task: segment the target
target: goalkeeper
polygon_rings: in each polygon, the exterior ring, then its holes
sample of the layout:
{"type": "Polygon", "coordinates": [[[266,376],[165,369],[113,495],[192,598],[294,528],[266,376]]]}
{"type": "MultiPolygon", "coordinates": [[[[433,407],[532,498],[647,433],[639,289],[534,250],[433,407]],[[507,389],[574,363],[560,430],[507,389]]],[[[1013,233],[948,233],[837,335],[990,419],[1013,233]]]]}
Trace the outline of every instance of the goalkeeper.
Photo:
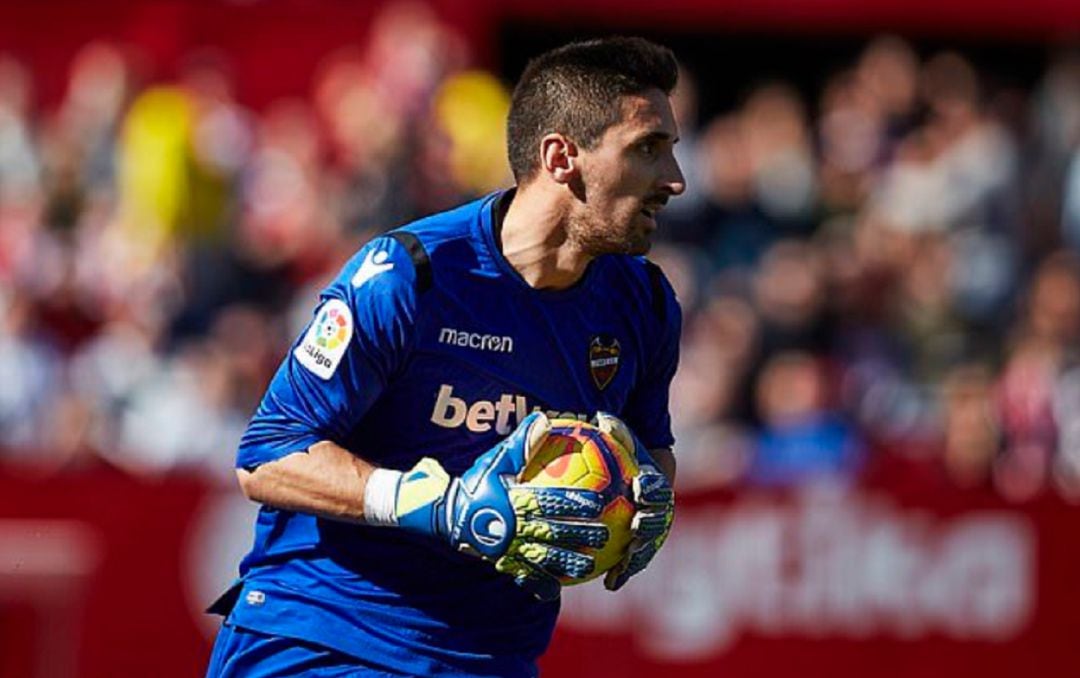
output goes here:
{"type": "Polygon", "coordinates": [[[659,269],[645,260],[658,211],[685,186],[672,151],[678,133],[668,98],[677,80],[677,63],[669,50],[638,38],[611,38],[567,45],[532,60],[515,89],[508,121],[509,156],[517,187],[405,226],[364,246],[324,291],[308,326],[280,367],[239,445],[237,471],[244,494],[261,504],[252,549],[240,565],[240,580],[210,608],[225,616],[207,672],[210,676],[353,675],[534,676],[559,612],[557,576],[581,577],[594,567],[586,546],[600,546],[608,536],[587,493],[516,485],[513,481],[547,434],[549,416],[592,418],[638,452],[642,472],[634,482],[638,532],[623,558],[604,578],[613,591],[646,566],[666,537],[673,511],[670,483],[675,472],[667,392],[676,367],[681,317],[672,289],[659,269]]]}

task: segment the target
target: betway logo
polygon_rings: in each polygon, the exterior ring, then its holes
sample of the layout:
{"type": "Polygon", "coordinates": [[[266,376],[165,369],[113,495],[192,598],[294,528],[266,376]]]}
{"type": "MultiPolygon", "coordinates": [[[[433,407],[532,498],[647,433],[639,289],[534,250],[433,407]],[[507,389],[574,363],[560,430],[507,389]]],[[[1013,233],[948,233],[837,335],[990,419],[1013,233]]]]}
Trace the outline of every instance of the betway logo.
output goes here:
{"type": "Polygon", "coordinates": [[[462,398],[453,396],[453,386],[442,384],[440,388],[430,420],[434,424],[446,428],[457,428],[463,425],[470,431],[476,433],[486,433],[494,427],[496,432],[501,435],[509,434],[530,412],[543,411],[551,418],[572,418],[587,422],[591,415],[554,410],[545,410],[540,404],[530,407],[526,396],[514,394],[501,394],[497,401],[478,400],[470,404],[462,398]]]}
{"type": "Polygon", "coordinates": [[[513,337],[469,332],[445,327],[440,329],[439,343],[488,351],[509,353],[513,352],[513,337]]]}

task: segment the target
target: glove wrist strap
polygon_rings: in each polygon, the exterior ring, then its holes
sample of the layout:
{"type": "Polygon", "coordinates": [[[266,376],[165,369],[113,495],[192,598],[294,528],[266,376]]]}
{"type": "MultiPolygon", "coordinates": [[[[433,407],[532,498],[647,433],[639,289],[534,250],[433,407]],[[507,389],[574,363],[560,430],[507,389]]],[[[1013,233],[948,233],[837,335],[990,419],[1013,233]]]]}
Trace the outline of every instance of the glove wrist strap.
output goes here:
{"type": "Polygon", "coordinates": [[[365,522],[370,525],[383,526],[396,526],[398,523],[396,511],[396,500],[398,488],[402,475],[401,471],[377,468],[368,477],[364,493],[364,512],[365,522]]]}

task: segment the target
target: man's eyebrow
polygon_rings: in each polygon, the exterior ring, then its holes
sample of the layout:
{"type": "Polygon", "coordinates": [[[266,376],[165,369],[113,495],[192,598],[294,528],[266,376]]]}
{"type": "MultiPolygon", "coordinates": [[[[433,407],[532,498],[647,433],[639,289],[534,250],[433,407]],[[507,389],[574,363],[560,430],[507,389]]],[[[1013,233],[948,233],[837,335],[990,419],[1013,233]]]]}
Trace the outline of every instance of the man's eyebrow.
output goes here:
{"type": "Polygon", "coordinates": [[[650,132],[646,133],[635,139],[633,143],[642,143],[648,141],[669,141],[673,144],[678,143],[679,137],[660,130],[650,132]]]}

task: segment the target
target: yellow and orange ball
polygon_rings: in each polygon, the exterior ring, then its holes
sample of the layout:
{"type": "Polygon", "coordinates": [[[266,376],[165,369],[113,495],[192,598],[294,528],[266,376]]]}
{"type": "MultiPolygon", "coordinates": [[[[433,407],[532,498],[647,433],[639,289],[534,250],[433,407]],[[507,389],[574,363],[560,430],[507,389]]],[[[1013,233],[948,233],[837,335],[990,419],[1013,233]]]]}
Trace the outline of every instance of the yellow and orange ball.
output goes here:
{"type": "Polygon", "coordinates": [[[632,496],[632,482],[639,469],[632,450],[627,450],[612,437],[594,425],[573,419],[553,419],[551,430],[543,446],[530,461],[520,477],[523,482],[538,486],[582,489],[599,493],[604,507],[600,519],[609,529],[609,539],[602,549],[582,549],[594,556],[596,565],[592,573],[586,578],[560,578],[563,585],[579,584],[600,576],[619,562],[632,538],[631,525],[634,515],[632,496]]]}

